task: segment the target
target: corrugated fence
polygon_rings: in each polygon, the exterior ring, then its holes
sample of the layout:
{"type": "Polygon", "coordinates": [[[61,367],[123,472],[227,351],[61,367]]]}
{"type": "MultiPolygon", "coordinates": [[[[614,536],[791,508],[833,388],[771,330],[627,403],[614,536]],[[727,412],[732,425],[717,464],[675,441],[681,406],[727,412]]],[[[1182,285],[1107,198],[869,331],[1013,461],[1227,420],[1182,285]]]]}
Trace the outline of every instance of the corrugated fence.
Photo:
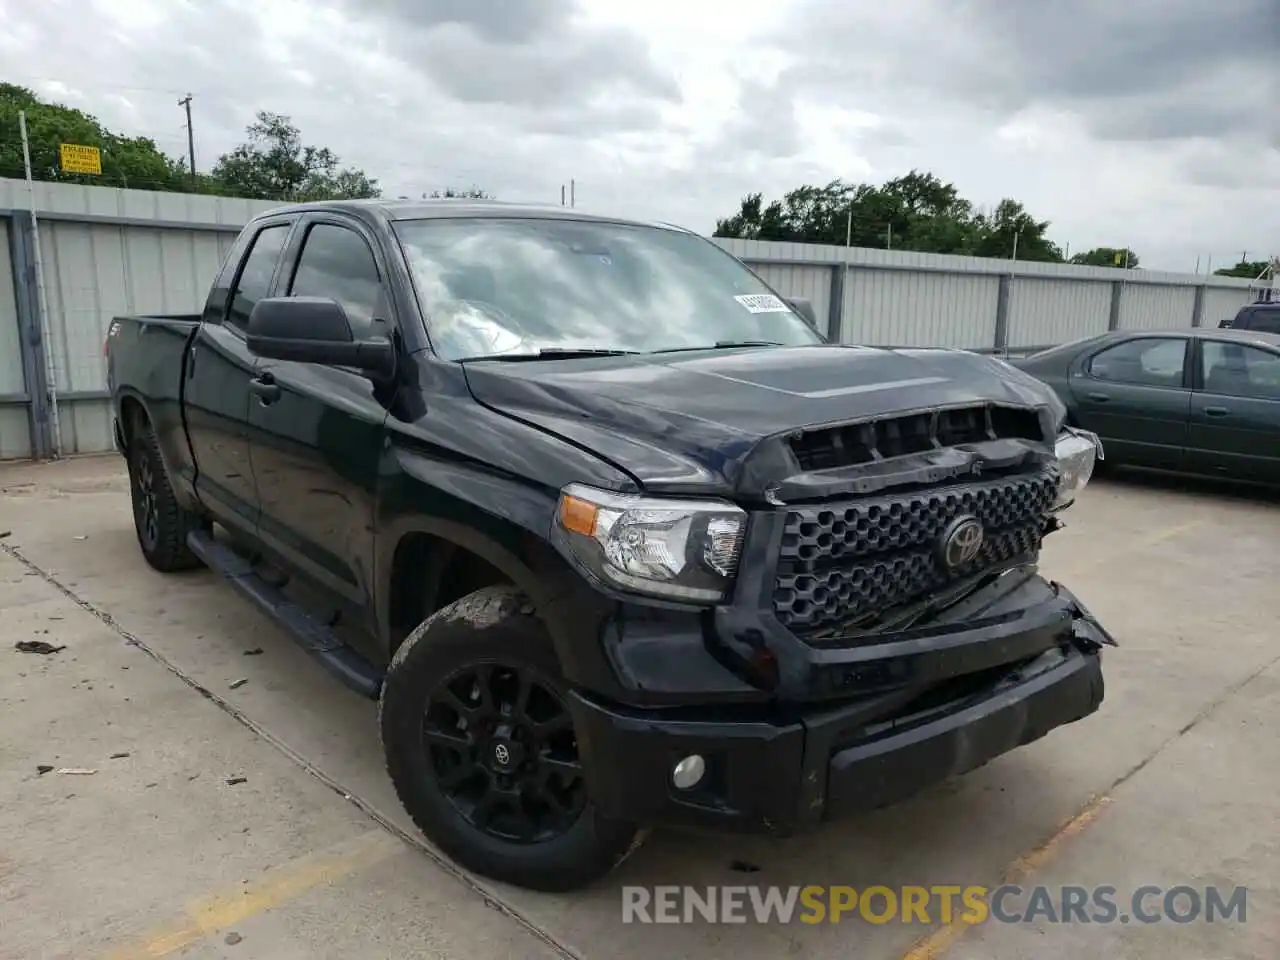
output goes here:
{"type": "MultiPolygon", "coordinates": [[[[27,184],[0,178],[0,459],[52,454],[47,357],[53,361],[63,454],[108,451],[112,442],[102,345],[110,318],[121,313],[198,313],[209,285],[243,223],[276,203],[191,195],[37,183],[35,197],[48,319],[48,342],[43,338],[27,184]]],[[[781,294],[809,298],[827,335],[842,341],[887,346],[924,345],[1013,353],[1115,329],[1216,325],[1249,300],[1249,281],[1228,278],[1006,261],[893,251],[740,240],[717,240],[724,248],[747,262],[781,294]]]]}
{"type": "Polygon", "coordinates": [[[1216,326],[1250,299],[1250,281],[1235,278],[952,256],[911,252],[730,239],[716,242],[751,265],[781,293],[810,298],[829,335],[842,341],[884,346],[923,345],[1015,353],[1116,329],[1149,329],[1188,326],[1216,326]]]}

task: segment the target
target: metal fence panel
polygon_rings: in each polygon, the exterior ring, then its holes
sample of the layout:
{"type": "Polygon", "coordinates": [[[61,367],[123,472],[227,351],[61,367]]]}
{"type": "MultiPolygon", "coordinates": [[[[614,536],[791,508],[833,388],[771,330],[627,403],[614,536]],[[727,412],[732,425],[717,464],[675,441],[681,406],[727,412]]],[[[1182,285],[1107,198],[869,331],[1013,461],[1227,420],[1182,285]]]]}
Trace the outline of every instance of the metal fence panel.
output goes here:
{"type": "Polygon", "coordinates": [[[1010,283],[1009,321],[1007,343],[1010,348],[1056,344],[1106,332],[1108,328],[1112,284],[1088,280],[1053,279],[1017,276],[1010,283]]]}
{"type": "Polygon", "coordinates": [[[1221,321],[1233,319],[1240,308],[1251,300],[1249,290],[1241,289],[1206,287],[1204,297],[1201,327],[1220,327],[1221,321]]]}
{"type": "Polygon", "coordinates": [[[843,328],[847,342],[887,346],[928,346],[966,348],[987,348],[994,342],[1000,279],[996,275],[923,273],[895,270],[855,268],[845,277],[844,292],[843,328]]]}
{"type": "Polygon", "coordinates": [[[8,218],[0,217],[0,398],[8,398],[16,402],[0,403],[0,459],[26,458],[32,455],[32,449],[27,407],[20,399],[27,391],[24,375],[15,284],[13,275],[9,233],[10,224],[8,218]]]}
{"type": "Polygon", "coordinates": [[[830,315],[831,269],[827,267],[787,264],[773,264],[765,262],[753,262],[748,265],[767,283],[783,295],[807,298],[812,303],[820,331],[828,333],[827,326],[830,315]]]}
{"type": "Polygon", "coordinates": [[[74,396],[104,392],[107,387],[102,345],[111,317],[122,314],[195,313],[201,309],[210,283],[224,259],[224,246],[217,233],[49,220],[41,233],[44,270],[64,453],[79,453],[111,449],[110,405],[104,399],[74,396]]]}
{"type": "Polygon", "coordinates": [[[25,386],[19,332],[19,324],[9,236],[9,222],[7,218],[0,218],[0,395],[25,394],[25,386]]]}
{"type": "Polygon", "coordinates": [[[1123,330],[1146,330],[1167,328],[1190,327],[1194,313],[1195,301],[1195,288],[1190,286],[1173,286],[1125,283],[1120,302],[1119,328],[1123,330]]]}

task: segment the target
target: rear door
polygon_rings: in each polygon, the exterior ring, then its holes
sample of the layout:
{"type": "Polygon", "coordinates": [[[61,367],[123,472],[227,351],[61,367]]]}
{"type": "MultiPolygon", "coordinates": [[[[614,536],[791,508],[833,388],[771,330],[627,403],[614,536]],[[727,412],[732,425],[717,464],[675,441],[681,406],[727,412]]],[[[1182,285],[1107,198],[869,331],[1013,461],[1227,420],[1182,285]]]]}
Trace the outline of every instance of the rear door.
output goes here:
{"type": "Polygon", "coordinates": [[[1241,479],[1280,483],[1280,353],[1270,346],[1206,338],[1197,345],[1189,440],[1189,456],[1198,472],[1218,473],[1241,479]]]}
{"type": "MultiPolygon", "coordinates": [[[[259,358],[255,379],[274,385],[273,397],[256,397],[250,405],[251,456],[260,505],[259,532],[262,542],[288,565],[354,608],[371,612],[374,497],[382,454],[387,400],[360,371],[327,365],[259,358]]],[[[277,281],[277,296],[314,296],[332,298],[344,306],[357,340],[375,336],[390,337],[393,324],[384,281],[387,275],[372,237],[358,221],[332,214],[315,214],[303,219],[286,255],[286,265],[277,281]]]]}
{"type": "Polygon", "coordinates": [[[1070,377],[1070,389],[1076,400],[1080,425],[1099,434],[1104,439],[1108,460],[1165,469],[1180,469],[1185,454],[1189,425],[1191,395],[1187,363],[1189,337],[1164,334],[1136,336],[1082,355],[1073,366],[1070,377]]]}
{"type": "Polygon", "coordinates": [[[204,507],[228,528],[254,533],[258,514],[257,494],[249,454],[249,384],[256,361],[246,347],[244,330],[253,304],[269,293],[282,260],[293,222],[291,218],[265,220],[241,235],[214,284],[201,323],[189,349],[183,395],[185,418],[196,470],[195,488],[204,507]]]}

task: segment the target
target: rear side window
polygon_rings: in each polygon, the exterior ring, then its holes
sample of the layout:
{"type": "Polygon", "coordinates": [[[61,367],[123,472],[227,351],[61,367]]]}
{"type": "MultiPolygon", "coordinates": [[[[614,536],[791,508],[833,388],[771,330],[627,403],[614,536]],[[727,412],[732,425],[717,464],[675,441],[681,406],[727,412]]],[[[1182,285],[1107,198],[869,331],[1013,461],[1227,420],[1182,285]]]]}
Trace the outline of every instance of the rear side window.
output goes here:
{"type": "Polygon", "coordinates": [[[227,319],[228,323],[241,329],[247,327],[250,314],[256,302],[270,293],[271,282],[280,259],[289,230],[289,224],[281,224],[264,228],[256,237],[247,255],[233,291],[227,319]]]}
{"type": "Polygon", "coordinates": [[[1187,340],[1179,338],[1141,338],[1128,341],[1101,351],[1089,361],[1088,372],[1097,379],[1120,383],[1168,387],[1182,387],[1187,340]]]}
{"type": "Polygon", "coordinates": [[[1273,400],[1280,400],[1280,355],[1240,344],[1211,341],[1205,341],[1201,352],[1202,380],[1205,392],[1225,396],[1273,400]]]}
{"type": "Polygon", "coordinates": [[[1253,309],[1247,322],[1241,325],[1246,329],[1259,332],[1274,333],[1280,332],[1280,310],[1253,309]]]}
{"type": "Polygon", "coordinates": [[[376,263],[369,245],[358,233],[344,227],[321,223],[311,227],[307,234],[289,292],[289,296],[312,296],[333,299],[344,307],[356,339],[367,338],[371,333],[380,301],[381,285],[376,263]]]}

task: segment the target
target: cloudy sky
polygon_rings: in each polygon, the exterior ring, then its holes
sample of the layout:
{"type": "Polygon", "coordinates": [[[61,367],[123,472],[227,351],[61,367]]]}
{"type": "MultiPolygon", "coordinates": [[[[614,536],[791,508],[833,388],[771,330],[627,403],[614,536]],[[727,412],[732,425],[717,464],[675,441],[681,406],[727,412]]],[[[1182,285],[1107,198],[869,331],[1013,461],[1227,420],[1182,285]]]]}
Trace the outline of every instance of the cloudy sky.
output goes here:
{"type": "Polygon", "coordinates": [[[751,190],[775,197],[794,186],[831,180],[882,181],[916,167],[953,181],[976,204],[991,205],[1010,195],[1051,224],[1050,237],[1073,250],[1129,243],[1151,268],[1186,270],[1280,252],[1280,0],[567,0],[0,0],[0,77],[97,114],[111,127],[151,137],[174,156],[185,153],[183,118],[175,98],[192,92],[198,166],[204,169],[234,144],[259,108],[290,114],[308,142],[327,146],[379,179],[388,193],[416,195],[441,187],[479,185],[503,199],[559,202],[561,185],[574,179],[579,206],[676,222],[707,232],[751,190]]]}

